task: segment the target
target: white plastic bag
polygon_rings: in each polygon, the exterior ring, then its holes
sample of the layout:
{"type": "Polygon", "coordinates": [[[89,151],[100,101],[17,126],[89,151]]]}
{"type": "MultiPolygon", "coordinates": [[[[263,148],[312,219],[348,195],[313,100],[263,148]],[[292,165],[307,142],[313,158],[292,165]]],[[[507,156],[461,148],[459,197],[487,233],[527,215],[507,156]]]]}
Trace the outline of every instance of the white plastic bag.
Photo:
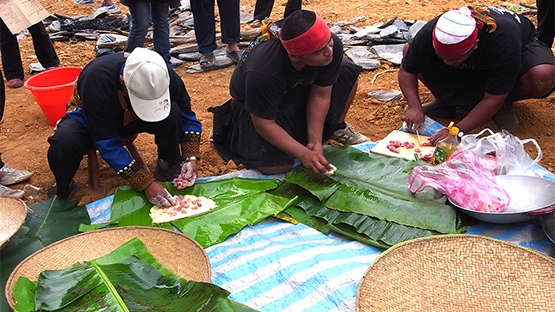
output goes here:
{"type": "Polygon", "coordinates": [[[543,155],[540,147],[536,140],[532,139],[528,139],[522,140],[515,136],[505,130],[495,133],[491,130],[487,128],[476,134],[471,134],[463,136],[461,140],[460,148],[466,150],[471,150],[480,155],[495,155],[497,159],[496,175],[519,175],[542,176],[542,173],[536,173],[534,167],[541,159],[543,155]],[[531,158],[524,148],[526,143],[533,143],[537,150],[537,155],[535,159],[531,158]],[[481,137],[487,131],[489,135],[481,137]]]}

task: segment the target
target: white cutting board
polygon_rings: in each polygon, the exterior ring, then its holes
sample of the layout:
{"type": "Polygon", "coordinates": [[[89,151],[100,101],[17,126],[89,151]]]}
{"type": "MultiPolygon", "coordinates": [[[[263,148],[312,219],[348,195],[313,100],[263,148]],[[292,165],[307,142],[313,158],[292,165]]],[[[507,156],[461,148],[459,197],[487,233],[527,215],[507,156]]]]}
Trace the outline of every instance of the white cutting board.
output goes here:
{"type": "MultiPolygon", "coordinates": [[[[416,134],[409,133],[402,131],[394,130],[383,139],[378,142],[370,151],[382,155],[400,158],[404,158],[410,160],[415,160],[415,148],[419,147],[421,154],[435,148],[436,147],[430,146],[419,146],[418,138],[416,134]],[[387,147],[387,146],[391,140],[403,142],[409,142],[414,143],[414,148],[408,149],[404,147],[398,147],[399,153],[391,152],[387,147]]],[[[429,137],[420,135],[420,140],[422,144],[427,141],[429,137]]]]}

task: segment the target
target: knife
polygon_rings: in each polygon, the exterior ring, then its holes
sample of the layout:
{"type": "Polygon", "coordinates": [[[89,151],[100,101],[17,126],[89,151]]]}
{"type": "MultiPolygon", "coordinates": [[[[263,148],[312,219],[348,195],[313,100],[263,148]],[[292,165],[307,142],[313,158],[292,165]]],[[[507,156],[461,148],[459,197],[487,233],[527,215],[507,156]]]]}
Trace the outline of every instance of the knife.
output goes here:
{"type": "Polygon", "coordinates": [[[418,129],[416,129],[416,133],[419,146],[420,147],[421,145],[421,141],[418,129]]]}

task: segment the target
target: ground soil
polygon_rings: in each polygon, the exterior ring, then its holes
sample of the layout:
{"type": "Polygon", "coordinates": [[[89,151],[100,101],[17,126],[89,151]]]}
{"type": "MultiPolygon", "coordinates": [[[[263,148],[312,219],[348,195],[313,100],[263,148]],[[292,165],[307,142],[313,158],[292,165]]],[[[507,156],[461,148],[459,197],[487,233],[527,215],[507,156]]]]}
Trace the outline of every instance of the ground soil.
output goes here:
{"type": "MultiPolygon", "coordinates": [[[[15,168],[28,170],[34,173],[30,180],[11,187],[21,189],[27,183],[40,187],[42,192],[38,200],[45,200],[45,190],[54,183],[54,177],[49,169],[46,157],[48,146],[47,139],[53,132],[53,127],[48,124],[30,91],[24,88],[13,89],[7,88],[7,100],[5,113],[0,132],[0,149],[4,161],[15,168]]],[[[363,0],[347,1],[303,0],[303,8],[316,11],[328,22],[342,21],[365,15],[367,19],[354,25],[359,27],[387,21],[395,17],[410,20],[428,20],[446,10],[469,4],[508,5],[512,3],[498,1],[420,0],[363,0]]],[[[384,61],[379,69],[362,72],[356,96],[346,120],[362,133],[374,140],[382,139],[393,130],[398,129],[403,123],[405,102],[403,98],[388,102],[381,102],[368,97],[367,92],[374,90],[399,89],[397,78],[398,66],[384,61]]],[[[175,68],[185,83],[192,100],[192,105],[204,127],[201,144],[201,160],[199,164],[199,177],[219,175],[242,169],[234,164],[223,161],[209,143],[208,138],[212,124],[211,114],[206,111],[206,107],[222,103],[228,96],[228,83],[235,66],[214,71],[192,74],[186,72],[187,68],[195,63],[190,62],[175,68]]],[[[548,98],[520,101],[515,104],[515,111],[521,122],[520,129],[514,134],[521,139],[532,138],[537,140],[543,151],[543,158],[540,163],[551,172],[555,172],[555,132],[553,128],[555,95],[548,98]]],[[[87,163],[84,159],[74,179],[81,185],[75,197],[82,205],[113,194],[116,188],[126,183],[101,160],[101,187],[94,192],[88,188],[87,163]]],[[[95,57],[95,41],[55,42],[54,45],[63,66],[83,66],[95,57]]],[[[40,0],[50,13],[62,13],[69,16],[89,15],[94,12],[93,6],[76,4],[71,0],[40,0]]],[[[135,143],[150,168],[154,169],[156,158],[155,146],[150,135],[141,134],[135,143]]],[[[26,80],[30,77],[28,72],[29,64],[36,62],[31,37],[20,40],[20,50],[26,71],[26,80]]],[[[273,19],[279,19],[282,15],[287,0],[276,0],[272,14],[273,19]]],[[[241,0],[241,11],[253,13],[255,0],[241,0]]],[[[489,120],[471,132],[475,133],[485,127],[498,131],[494,123],[489,120]]],[[[431,93],[421,86],[421,97],[423,102],[431,99],[431,93]]],[[[126,14],[126,7],[115,1],[120,9],[126,14]]],[[[440,123],[447,125],[450,120],[437,118],[440,123]]],[[[455,122],[464,116],[464,112],[459,112],[455,122]]],[[[528,15],[532,22],[536,22],[536,15],[528,15]]],[[[534,158],[533,146],[527,146],[534,158]]],[[[534,0],[526,0],[525,3],[533,4],[534,0]]],[[[249,25],[242,25],[245,30],[249,25]]]]}

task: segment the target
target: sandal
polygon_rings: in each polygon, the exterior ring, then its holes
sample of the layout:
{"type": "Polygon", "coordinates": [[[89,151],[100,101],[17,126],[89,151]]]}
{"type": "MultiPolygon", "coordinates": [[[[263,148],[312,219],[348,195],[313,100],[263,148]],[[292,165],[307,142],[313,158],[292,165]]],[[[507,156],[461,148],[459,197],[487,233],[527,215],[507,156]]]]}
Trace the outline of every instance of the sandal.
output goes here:
{"type": "Polygon", "coordinates": [[[210,53],[205,53],[201,55],[199,62],[199,64],[202,69],[206,69],[211,67],[214,66],[215,62],[215,56],[213,52],[208,52],[210,53]]]}
{"type": "Polygon", "coordinates": [[[250,27],[252,28],[256,28],[261,27],[262,24],[260,20],[256,19],[255,19],[250,23],[250,27]]]}
{"type": "Polygon", "coordinates": [[[236,51],[229,51],[231,52],[226,51],[226,56],[230,58],[234,63],[238,64],[242,56],[242,51],[238,50],[234,50],[236,51]]]}

